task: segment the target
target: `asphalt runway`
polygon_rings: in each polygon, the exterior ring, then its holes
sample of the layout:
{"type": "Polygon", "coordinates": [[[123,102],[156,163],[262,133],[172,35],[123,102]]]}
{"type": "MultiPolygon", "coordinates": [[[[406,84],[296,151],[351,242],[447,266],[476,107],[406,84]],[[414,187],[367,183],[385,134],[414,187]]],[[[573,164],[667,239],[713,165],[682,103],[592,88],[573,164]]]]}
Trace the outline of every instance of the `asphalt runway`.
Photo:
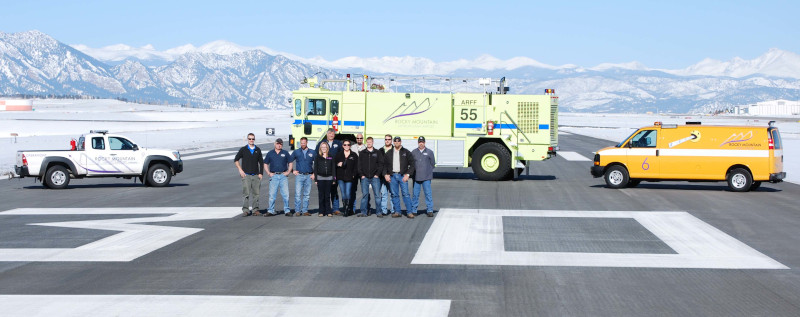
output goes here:
{"type": "MultiPolygon", "coordinates": [[[[469,170],[439,169],[433,182],[436,217],[399,218],[240,217],[241,185],[229,148],[216,154],[195,153],[168,188],[150,188],[122,179],[75,179],[67,190],[48,190],[30,178],[0,181],[0,311],[13,315],[195,315],[316,316],[322,314],[356,316],[754,316],[800,316],[800,223],[800,186],[791,183],[765,184],[754,192],[734,193],[724,183],[646,182],[635,188],[613,190],[588,174],[592,152],[614,143],[577,135],[561,134],[559,157],[532,164],[529,173],[514,181],[488,182],[476,180],[469,170]]],[[[262,183],[261,210],[267,207],[268,181],[262,183]]],[[[316,188],[311,193],[311,210],[316,213],[316,188]]],[[[293,209],[294,181],[289,181],[293,209]]]]}

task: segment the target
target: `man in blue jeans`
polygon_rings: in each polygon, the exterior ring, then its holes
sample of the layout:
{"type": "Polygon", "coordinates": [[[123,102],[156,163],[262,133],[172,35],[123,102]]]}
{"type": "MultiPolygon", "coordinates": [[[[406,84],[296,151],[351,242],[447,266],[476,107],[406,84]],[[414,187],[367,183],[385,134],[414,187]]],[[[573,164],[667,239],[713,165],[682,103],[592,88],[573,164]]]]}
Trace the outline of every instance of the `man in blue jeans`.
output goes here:
{"type": "Polygon", "coordinates": [[[381,210],[381,198],[380,194],[382,169],[383,161],[383,154],[377,149],[373,148],[373,137],[368,137],[366,143],[366,148],[359,153],[359,172],[361,180],[362,193],[361,208],[361,212],[357,217],[365,217],[369,216],[369,200],[370,196],[369,191],[371,185],[375,200],[376,211],[377,217],[382,218],[383,214],[381,210]]]}
{"type": "Polygon", "coordinates": [[[435,166],[435,160],[433,151],[425,147],[425,139],[423,135],[418,138],[418,148],[414,149],[411,153],[414,160],[414,165],[415,169],[413,190],[412,207],[413,212],[416,213],[419,206],[419,202],[420,188],[424,191],[426,205],[427,209],[426,213],[428,217],[433,217],[433,201],[431,187],[431,182],[433,175],[433,169],[435,166]]]}
{"type": "Polygon", "coordinates": [[[310,216],[308,209],[311,188],[314,176],[313,173],[313,164],[316,153],[307,147],[307,138],[303,136],[300,140],[300,148],[293,151],[291,155],[290,160],[295,168],[294,172],[295,178],[295,216],[310,216]]]}
{"type": "Polygon", "coordinates": [[[402,139],[397,135],[394,139],[394,148],[386,153],[384,160],[385,180],[390,183],[393,207],[394,209],[393,218],[401,217],[400,195],[402,194],[404,203],[406,207],[408,218],[413,219],[416,213],[412,208],[411,200],[409,195],[408,186],[408,180],[410,175],[414,174],[414,170],[413,159],[410,151],[402,147],[402,139]]]}
{"type": "MultiPolygon", "coordinates": [[[[381,196],[380,213],[384,216],[388,215],[393,209],[391,205],[390,198],[390,183],[382,177],[381,180],[381,188],[380,192],[381,196]]],[[[392,134],[386,134],[384,138],[385,145],[379,149],[379,150],[385,159],[385,154],[393,149],[392,140],[392,134]]],[[[384,167],[385,170],[385,164],[384,167]]]]}
{"type": "Polygon", "coordinates": [[[292,164],[290,161],[290,156],[288,152],[282,149],[283,142],[281,138],[275,140],[275,149],[267,153],[264,160],[264,169],[270,177],[269,190],[270,195],[269,200],[268,212],[263,216],[268,217],[277,215],[275,208],[275,202],[278,189],[280,188],[280,192],[283,199],[284,207],[284,212],[286,216],[291,216],[291,211],[289,203],[288,176],[292,168],[292,164]]]}

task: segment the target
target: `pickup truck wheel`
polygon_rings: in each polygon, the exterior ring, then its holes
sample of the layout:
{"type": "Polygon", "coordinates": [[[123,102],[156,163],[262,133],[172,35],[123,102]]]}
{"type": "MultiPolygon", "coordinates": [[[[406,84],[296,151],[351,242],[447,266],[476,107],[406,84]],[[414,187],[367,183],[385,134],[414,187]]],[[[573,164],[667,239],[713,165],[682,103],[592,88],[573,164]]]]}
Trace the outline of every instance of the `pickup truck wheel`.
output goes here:
{"type": "Polygon", "coordinates": [[[474,152],[472,156],[472,168],[477,177],[482,180],[493,181],[498,181],[503,179],[512,172],[510,164],[511,155],[505,147],[497,143],[491,142],[480,145],[474,152]]]}
{"type": "Polygon", "coordinates": [[[151,166],[147,174],[147,185],[155,187],[163,187],[169,184],[171,177],[171,172],[169,168],[163,164],[156,164],[151,166]]]}
{"type": "Polygon", "coordinates": [[[56,165],[49,168],[46,173],[44,180],[46,186],[52,189],[63,189],[67,187],[70,181],[70,175],[68,171],[64,166],[56,165]]]}
{"type": "Polygon", "coordinates": [[[622,166],[616,165],[608,168],[604,175],[604,179],[608,187],[616,189],[624,188],[628,185],[629,181],[629,175],[627,169],[622,166]]]}
{"type": "Polygon", "coordinates": [[[745,192],[751,189],[753,182],[752,176],[750,172],[743,168],[735,168],[728,173],[727,178],[728,185],[731,190],[735,192],[745,192]]]}

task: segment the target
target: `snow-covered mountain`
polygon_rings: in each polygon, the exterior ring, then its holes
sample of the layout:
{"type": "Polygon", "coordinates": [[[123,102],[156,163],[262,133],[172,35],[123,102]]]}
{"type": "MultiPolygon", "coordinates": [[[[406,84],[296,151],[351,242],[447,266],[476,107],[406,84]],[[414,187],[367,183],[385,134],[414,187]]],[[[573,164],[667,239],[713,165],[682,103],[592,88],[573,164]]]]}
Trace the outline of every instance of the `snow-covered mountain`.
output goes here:
{"type": "MultiPolygon", "coordinates": [[[[319,72],[333,77],[335,72],[316,66],[304,64],[281,56],[270,55],[260,50],[232,51],[209,46],[205,52],[188,48],[174,60],[163,66],[150,67],[135,59],[129,59],[113,66],[95,59],[38,31],[15,33],[0,33],[0,94],[7,95],[23,94],[34,95],[88,95],[97,97],[118,98],[148,102],[165,102],[190,104],[196,106],[256,107],[277,108],[288,107],[287,99],[304,77],[319,72]]],[[[172,58],[166,55],[143,54],[140,58],[172,58]]]]}
{"type": "MultiPolygon", "coordinates": [[[[541,94],[545,88],[555,88],[561,98],[561,105],[565,110],[617,112],[679,112],[704,111],[772,99],[800,99],[800,56],[794,53],[773,49],[753,60],[734,59],[727,62],[705,60],[684,69],[670,70],[653,69],[639,63],[603,64],[587,68],[576,65],[548,65],[527,57],[520,57],[504,60],[485,55],[472,60],[437,62],[421,57],[378,57],[370,58],[350,57],[328,62],[320,57],[304,58],[263,47],[247,47],[224,41],[215,41],[199,47],[186,45],[163,51],[147,46],[136,48],[121,44],[95,49],[80,45],[68,46],[38,31],[16,33],[0,33],[0,94],[69,95],[86,95],[156,102],[186,103],[196,106],[217,106],[285,108],[291,91],[297,88],[302,78],[320,72],[325,76],[336,77],[344,73],[365,73],[378,76],[405,75],[435,75],[457,77],[507,77],[513,93],[541,94]]],[[[451,83],[414,82],[405,84],[394,83],[393,89],[410,90],[418,88],[443,91],[457,91],[482,89],[474,83],[466,88],[451,83]]]]}

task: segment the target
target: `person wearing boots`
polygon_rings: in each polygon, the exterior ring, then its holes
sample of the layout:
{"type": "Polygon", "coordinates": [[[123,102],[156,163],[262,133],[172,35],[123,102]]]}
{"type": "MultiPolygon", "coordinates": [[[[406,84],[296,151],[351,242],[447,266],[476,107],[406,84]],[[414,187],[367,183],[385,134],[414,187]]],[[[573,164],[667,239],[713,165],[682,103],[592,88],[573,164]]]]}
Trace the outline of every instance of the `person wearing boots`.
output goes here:
{"type": "Polygon", "coordinates": [[[319,147],[319,151],[316,155],[313,167],[314,172],[313,176],[318,189],[319,213],[319,217],[323,217],[326,216],[331,217],[333,213],[331,207],[331,190],[334,180],[335,166],[333,158],[330,155],[328,143],[322,142],[319,147]]]}
{"type": "Polygon", "coordinates": [[[359,173],[361,181],[362,192],[361,207],[361,213],[357,216],[362,217],[369,217],[369,213],[370,185],[375,198],[376,213],[379,218],[384,217],[380,209],[381,203],[380,193],[383,158],[383,154],[377,149],[373,148],[373,138],[368,136],[366,143],[366,148],[359,153],[359,173]]]}
{"type": "Polygon", "coordinates": [[[350,204],[352,185],[356,180],[358,172],[358,157],[351,149],[352,142],[349,140],[344,140],[342,143],[342,150],[337,153],[335,157],[336,169],[336,176],[337,182],[341,191],[342,205],[344,210],[343,215],[346,217],[354,213],[350,204]]]}
{"type": "Polygon", "coordinates": [[[393,218],[401,217],[400,195],[402,195],[403,201],[407,210],[407,217],[411,219],[415,218],[416,212],[413,210],[408,187],[408,181],[410,177],[415,172],[413,159],[410,151],[402,146],[402,141],[399,136],[395,136],[393,141],[394,145],[393,149],[387,152],[384,158],[384,170],[385,180],[390,183],[392,199],[392,204],[394,209],[393,218]]]}

